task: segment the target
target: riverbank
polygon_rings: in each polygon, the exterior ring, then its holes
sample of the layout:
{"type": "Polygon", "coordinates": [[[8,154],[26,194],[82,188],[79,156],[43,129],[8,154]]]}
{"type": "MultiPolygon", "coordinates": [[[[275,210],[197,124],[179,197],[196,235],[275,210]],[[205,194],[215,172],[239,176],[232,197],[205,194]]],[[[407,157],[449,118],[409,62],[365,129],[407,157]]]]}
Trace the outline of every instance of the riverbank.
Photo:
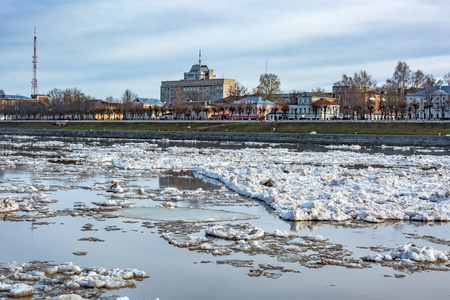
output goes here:
{"type": "Polygon", "coordinates": [[[320,134],[352,134],[356,133],[361,134],[388,135],[443,135],[450,134],[450,122],[432,122],[428,121],[422,122],[398,121],[381,122],[361,121],[289,121],[269,122],[247,121],[88,121],[71,121],[62,126],[57,126],[54,121],[18,121],[14,122],[4,121],[0,123],[0,129],[45,129],[72,130],[90,130],[129,131],[176,131],[221,132],[258,133],[309,133],[314,131],[320,134]]]}

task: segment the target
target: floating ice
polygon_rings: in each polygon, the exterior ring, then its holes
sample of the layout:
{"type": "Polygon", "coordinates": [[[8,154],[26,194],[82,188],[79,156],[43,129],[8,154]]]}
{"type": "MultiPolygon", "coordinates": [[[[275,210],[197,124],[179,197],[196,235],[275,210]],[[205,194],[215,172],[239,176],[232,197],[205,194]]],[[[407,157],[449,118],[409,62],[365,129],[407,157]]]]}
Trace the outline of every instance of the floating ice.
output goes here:
{"type": "Polygon", "coordinates": [[[140,208],[121,209],[110,214],[117,215],[121,217],[159,221],[173,221],[196,222],[215,222],[222,221],[245,220],[260,218],[258,216],[242,213],[222,210],[200,209],[177,207],[138,207],[140,208]]]}
{"type": "Polygon", "coordinates": [[[432,263],[447,262],[449,257],[442,252],[434,249],[430,246],[418,246],[412,243],[407,244],[398,246],[388,255],[376,254],[378,255],[370,255],[363,257],[364,260],[377,262],[397,260],[409,260],[422,263],[432,263]]]}
{"type": "Polygon", "coordinates": [[[97,268],[83,268],[71,262],[58,265],[52,265],[42,262],[36,262],[25,264],[14,262],[0,265],[0,271],[2,275],[2,281],[5,283],[0,283],[0,297],[2,292],[6,292],[9,297],[16,298],[29,297],[34,296],[41,299],[47,293],[56,290],[62,295],[59,299],[81,299],[73,294],[63,294],[71,290],[100,288],[107,289],[116,289],[135,286],[135,280],[140,280],[149,277],[145,272],[135,269],[107,269],[99,267],[97,268]],[[42,286],[44,288],[34,289],[32,285],[42,286]]]}
{"type": "Polygon", "coordinates": [[[233,240],[253,240],[258,239],[264,236],[264,231],[258,227],[244,226],[240,228],[233,227],[222,225],[216,225],[206,229],[205,232],[207,235],[233,240]]]}
{"type": "Polygon", "coordinates": [[[0,213],[3,213],[8,212],[15,211],[19,210],[19,205],[17,204],[13,201],[9,199],[2,199],[4,200],[0,200],[0,213]]]}
{"type": "Polygon", "coordinates": [[[123,193],[124,191],[124,189],[117,183],[119,182],[114,182],[107,190],[107,192],[119,193],[123,193]]]}
{"type": "Polygon", "coordinates": [[[25,284],[21,283],[17,283],[15,284],[10,286],[9,289],[9,296],[13,298],[29,297],[33,296],[34,292],[34,288],[32,286],[25,284]]]}

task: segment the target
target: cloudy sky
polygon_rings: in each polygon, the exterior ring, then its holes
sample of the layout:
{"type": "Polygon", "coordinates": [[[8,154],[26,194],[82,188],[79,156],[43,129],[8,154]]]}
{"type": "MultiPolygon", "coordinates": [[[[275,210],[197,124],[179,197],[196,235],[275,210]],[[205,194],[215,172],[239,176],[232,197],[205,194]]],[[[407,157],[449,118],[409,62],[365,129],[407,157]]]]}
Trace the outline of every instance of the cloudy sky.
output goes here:
{"type": "Polygon", "coordinates": [[[110,95],[119,98],[127,88],[143,97],[158,97],[161,80],[180,80],[193,64],[198,63],[198,51],[202,50],[202,62],[214,70],[218,78],[222,77],[235,79],[251,90],[258,84],[259,76],[266,71],[279,75],[282,91],[305,90],[322,87],[328,90],[345,74],[351,75],[363,68],[380,84],[391,76],[398,61],[406,61],[413,70],[420,69],[439,78],[450,71],[450,1],[446,0],[310,0],[284,0],[272,1],[238,0],[219,1],[209,0],[153,0],[149,1],[83,0],[72,1],[46,0],[0,0],[0,88],[7,94],[20,94],[29,96],[31,91],[33,42],[34,27],[37,27],[38,93],[46,93],[52,89],[77,87],[87,94],[99,98],[104,98],[110,95]]]}

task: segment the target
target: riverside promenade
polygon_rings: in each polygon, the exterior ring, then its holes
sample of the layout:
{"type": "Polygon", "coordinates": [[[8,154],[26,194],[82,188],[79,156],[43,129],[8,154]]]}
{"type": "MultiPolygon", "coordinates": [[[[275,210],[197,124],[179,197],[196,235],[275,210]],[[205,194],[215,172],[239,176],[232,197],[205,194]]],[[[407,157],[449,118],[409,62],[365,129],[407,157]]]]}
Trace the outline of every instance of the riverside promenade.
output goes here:
{"type": "Polygon", "coordinates": [[[278,143],[287,143],[308,144],[327,145],[352,144],[370,146],[410,146],[439,147],[450,148],[450,136],[428,135],[387,135],[355,134],[315,134],[293,133],[252,133],[230,132],[213,132],[191,131],[137,131],[115,130],[96,130],[42,129],[11,129],[1,128],[0,134],[5,135],[12,135],[68,137],[107,138],[140,139],[159,139],[182,140],[217,141],[257,142],[278,143]]]}

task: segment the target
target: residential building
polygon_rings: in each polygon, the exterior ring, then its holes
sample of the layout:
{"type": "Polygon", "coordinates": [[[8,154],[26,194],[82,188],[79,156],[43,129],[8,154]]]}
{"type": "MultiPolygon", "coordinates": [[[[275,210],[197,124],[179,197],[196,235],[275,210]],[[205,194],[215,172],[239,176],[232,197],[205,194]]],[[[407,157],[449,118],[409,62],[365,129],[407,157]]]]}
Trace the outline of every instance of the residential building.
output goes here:
{"type": "Polygon", "coordinates": [[[284,96],[284,98],[290,99],[289,110],[287,115],[289,119],[295,120],[300,119],[306,120],[321,119],[335,119],[340,117],[339,112],[339,102],[334,98],[332,94],[328,93],[310,92],[302,92],[293,97],[291,96],[284,96]]]}
{"type": "MultiPolygon", "coordinates": [[[[32,119],[39,118],[43,105],[45,104],[44,101],[38,101],[29,97],[24,96],[20,95],[8,95],[2,94],[0,97],[0,120],[26,119],[32,119]]],[[[41,97],[40,99],[44,100],[46,99],[41,97]]]]}
{"type": "Polygon", "coordinates": [[[434,86],[422,90],[415,93],[407,96],[407,118],[410,119],[435,120],[442,119],[446,119],[450,118],[450,86],[434,86]]]}
{"type": "Polygon", "coordinates": [[[217,79],[213,70],[209,69],[207,65],[202,65],[199,59],[199,63],[192,66],[189,72],[185,72],[183,80],[169,81],[162,81],[160,91],[160,98],[162,102],[169,103],[196,102],[202,102],[208,104],[220,99],[230,96],[230,88],[235,86],[235,79],[224,79],[226,78],[217,79]]]}
{"type": "Polygon", "coordinates": [[[213,116],[215,116],[215,112],[217,112],[217,119],[222,120],[265,120],[270,119],[271,115],[269,114],[278,112],[280,108],[278,105],[262,97],[254,95],[246,96],[234,101],[227,101],[227,99],[234,99],[231,97],[221,100],[216,101],[211,107],[213,112],[213,116]]]}
{"type": "Polygon", "coordinates": [[[160,107],[164,105],[165,104],[158,99],[156,98],[136,98],[135,100],[131,102],[133,106],[134,105],[140,106],[141,104],[143,108],[147,108],[151,106],[154,107],[160,107]]]}

